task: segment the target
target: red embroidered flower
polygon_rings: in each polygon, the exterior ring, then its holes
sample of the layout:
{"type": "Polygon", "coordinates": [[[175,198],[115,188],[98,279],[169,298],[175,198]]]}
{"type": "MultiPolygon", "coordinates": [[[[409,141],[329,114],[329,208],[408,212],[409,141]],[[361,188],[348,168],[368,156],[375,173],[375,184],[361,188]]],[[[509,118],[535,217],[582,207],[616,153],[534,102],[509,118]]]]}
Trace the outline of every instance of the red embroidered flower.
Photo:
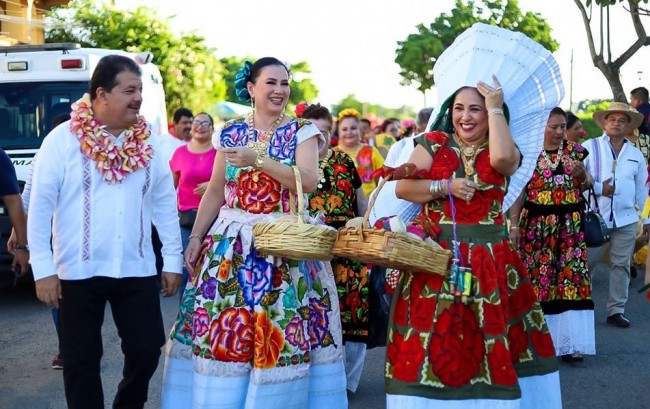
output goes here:
{"type": "Polygon", "coordinates": [[[254,214],[258,214],[262,213],[267,214],[273,212],[280,201],[281,184],[266,173],[256,170],[242,172],[238,185],[237,193],[240,205],[242,209],[254,214]]]}
{"type": "Polygon", "coordinates": [[[494,263],[488,250],[481,246],[477,246],[472,249],[471,269],[479,284],[479,290],[482,295],[486,296],[495,291],[497,285],[496,278],[497,275],[494,263]]]}
{"type": "Polygon", "coordinates": [[[406,301],[400,293],[396,296],[398,297],[393,316],[393,322],[399,326],[403,326],[407,324],[408,309],[409,305],[407,299],[406,301]]]}
{"type": "Polygon", "coordinates": [[[449,179],[457,168],[459,163],[457,155],[453,150],[445,146],[441,146],[434,155],[429,175],[432,180],[440,180],[449,179]]]}
{"type": "Polygon", "coordinates": [[[401,334],[395,332],[393,342],[388,344],[387,349],[387,357],[388,361],[393,367],[393,377],[404,382],[416,382],[418,378],[419,369],[425,357],[425,351],[422,347],[419,335],[413,333],[406,341],[401,334]]]}
{"type": "Polygon", "coordinates": [[[445,386],[458,387],[465,385],[479,372],[485,352],[485,346],[474,311],[467,305],[460,303],[454,303],[440,314],[435,324],[429,347],[429,361],[433,372],[445,386]]]}
{"type": "Polygon", "coordinates": [[[508,341],[510,352],[510,358],[513,363],[519,362],[520,358],[520,355],[526,352],[528,348],[528,334],[524,331],[523,322],[519,321],[516,325],[512,325],[508,332],[508,341]]]}
{"type": "Polygon", "coordinates": [[[283,273],[281,269],[277,267],[273,267],[272,278],[272,287],[274,288],[278,288],[282,285],[283,281],[283,273]]]}
{"type": "Polygon", "coordinates": [[[509,386],[517,384],[517,377],[510,359],[510,354],[505,346],[501,341],[496,340],[492,347],[492,349],[488,354],[487,358],[490,371],[490,375],[493,383],[499,385],[504,385],[509,386]]]}
{"type": "Polygon", "coordinates": [[[512,294],[510,298],[511,317],[515,318],[519,317],[529,310],[533,305],[537,299],[533,287],[530,282],[525,282],[515,290],[512,294]]]}
{"type": "Polygon", "coordinates": [[[495,335],[499,335],[504,333],[506,328],[505,323],[505,319],[501,305],[496,304],[492,304],[488,302],[483,302],[483,308],[484,316],[483,327],[486,334],[495,335]]]}
{"type": "Polygon", "coordinates": [[[348,195],[350,195],[352,191],[352,185],[350,181],[346,179],[340,179],[336,182],[336,186],[339,191],[343,192],[348,195]]]}
{"type": "Polygon", "coordinates": [[[212,353],[216,359],[221,361],[248,362],[252,359],[254,347],[254,332],[252,322],[253,317],[247,309],[230,307],[222,312],[217,319],[213,320],[210,326],[210,330],[209,339],[212,353]]]}
{"type": "Polygon", "coordinates": [[[443,145],[444,145],[448,142],[449,138],[448,137],[444,132],[440,131],[431,131],[433,132],[429,132],[424,135],[426,139],[436,144],[443,145]]]}
{"type": "Polygon", "coordinates": [[[255,351],[254,366],[257,368],[274,368],[278,360],[281,350],[284,348],[285,340],[283,332],[276,326],[273,323],[265,311],[255,312],[255,335],[254,339],[255,351]]]}
{"type": "Polygon", "coordinates": [[[561,204],[565,197],[565,192],[562,190],[558,190],[560,189],[556,190],[552,193],[552,199],[554,204],[557,205],[561,204]]]}
{"type": "Polygon", "coordinates": [[[333,163],[335,164],[332,164],[333,172],[333,176],[336,177],[341,173],[346,174],[348,173],[348,169],[345,165],[337,163],[333,163]]]}
{"type": "Polygon", "coordinates": [[[591,287],[589,286],[579,286],[578,291],[578,293],[581,299],[589,299],[591,294],[591,287]]]}
{"type": "MultiPolygon", "coordinates": [[[[461,200],[457,198],[453,197],[453,203],[456,209],[455,216],[456,222],[460,224],[475,224],[487,218],[489,214],[491,202],[484,198],[484,192],[480,191],[476,191],[472,200],[471,201],[461,200]]],[[[451,208],[451,201],[447,200],[445,203],[444,214],[451,219],[452,215],[451,208]]]]}
{"type": "Polygon", "coordinates": [[[477,155],[476,162],[476,170],[479,177],[483,182],[497,186],[502,186],[505,180],[504,176],[497,171],[491,166],[490,162],[489,149],[485,149],[477,155]]]}
{"type": "Polygon", "coordinates": [[[534,347],[536,351],[539,356],[546,357],[555,356],[555,351],[552,339],[549,333],[543,333],[539,331],[533,331],[531,335],[531,340],[534,347]]]}
{"type": "Polygon", "coordinates": [[[416,330],[423,331],[429,331],[432,325],[437,303],[433,291],[425,291],[425,286],[432,290],[439,291],[442,284],[442,276],[422,273],[414,273],[411,288],[411,308],[410,323],[416,330]]]}

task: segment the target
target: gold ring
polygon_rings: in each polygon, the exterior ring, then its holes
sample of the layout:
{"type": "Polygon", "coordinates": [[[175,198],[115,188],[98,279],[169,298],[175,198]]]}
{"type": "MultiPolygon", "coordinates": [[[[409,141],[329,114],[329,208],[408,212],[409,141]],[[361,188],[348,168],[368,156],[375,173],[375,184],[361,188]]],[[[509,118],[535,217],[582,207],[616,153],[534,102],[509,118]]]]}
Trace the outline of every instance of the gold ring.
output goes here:
{"type": "Polygon", "coordinates": [[[468,193],[466,195],[466,199],[469,199],[471,195],[472,194],[468,193]]]}

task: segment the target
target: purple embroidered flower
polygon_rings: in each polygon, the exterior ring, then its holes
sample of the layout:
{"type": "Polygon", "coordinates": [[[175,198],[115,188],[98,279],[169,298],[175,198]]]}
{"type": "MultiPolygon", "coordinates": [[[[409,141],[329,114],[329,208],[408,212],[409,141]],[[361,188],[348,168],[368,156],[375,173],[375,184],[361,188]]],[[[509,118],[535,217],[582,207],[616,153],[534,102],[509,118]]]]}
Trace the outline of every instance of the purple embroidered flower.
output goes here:
{"type": "Polygon", "coordinates": [[[237,186],[235,182],[231,181],[230,181],[226,184],[225,189],[226,193],[225,197],[226,205],[231,208],[233,208],[237,199],[237,186]]]}
{"type": "Polygon", "coordinates": [[[309,312],[309,320],[308,324],[310,340],[312,345],[312,350],[320,346],[327,335],[329,331],[329,323],[328,310],[327,306],[323,304],[321,300],[317,298],[310,298],[309,303],[310,307],[309,312]]]}
{"type": "Polygon", "coordinates": [[[321,262],[314,260],[300,260],[299,263],[299,271],[302,273],[310,288],[312,287],[312,282],[318,279],[318,273],[322,268],[321,262]]]}
{"type": "Polygon", "coordinates": [[[289,213],[290,211],[290,199],[291,199],[290,195],[289,190],[285,189],[283,189],[281,193],[281,198],[282,208],[284,213],[289,213]]]}
{"type": "Polygon", "coordinates": [[[217,279],[214,277],[210,277],[208,280],[203,282],[200,287],[201,292],[203,296],[203,298],[207,299],[214,300],[216,295],[217,279]]]}
{"type": "Polygon", "coordinates": [[[198,307],[194,313],[193,318],[193,331],[196,336],[199,337],[203,336],[208,330],[210,321],[210,319],[206,309],[202,307],[198,307]]]}
{"type": "Polygon", "coordinates": [[[285,339],[290,345],[297,346],[302,350],[305,351],[309,350],[309,343],[305,336],[304,322],[302,320],[299,316],[294,316],[290,321],[287,326],[285,330],[285,339]]]}
{"type": "Polygon", "coordinates": [[[556,175],[554,179],[555,179],[555,182],[557,185],[561,185],[563,183],[564,179],[565,178],[561,175],[556,175]]]}
{"type": "Polygon", "coordinates": [[[243,249],[242,242],[240,236],[237,236],[233,248],[234,253],[241,255],[243,253],[243,249]]]}
{"type": "Polygon", "coordinates": [[[545,169],[542,174],[544,178],[548,178],[547,179],[551,177],[552,175],[552,171],[549,169],[545,169]]]}
{"type": "Polygon", "coordinates": [[[272,271],[273,266],[264,258],[254,256],[252,251],[246,258],[244,263],[238,268],[238,280],[243,292],[244,299],[249,306],[253,306],[259,304],[264,295],[271,289],[272,271]]]}

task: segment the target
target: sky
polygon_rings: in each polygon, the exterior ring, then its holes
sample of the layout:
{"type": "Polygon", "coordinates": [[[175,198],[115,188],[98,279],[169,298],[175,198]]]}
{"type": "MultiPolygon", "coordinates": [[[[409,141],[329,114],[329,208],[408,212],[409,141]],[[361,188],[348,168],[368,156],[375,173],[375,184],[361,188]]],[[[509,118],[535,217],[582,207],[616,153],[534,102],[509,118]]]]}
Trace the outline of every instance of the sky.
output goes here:
{"type": "MultiPolygon", "coordinates": [[[[393,108],[407,105],[418,111],[425,103],[425,99],[415,86],[400,86],[399,66],[394,62],[397,43],[416,31],[416,26],[421,23],[427,25],[443,12],[449,13],[454,6],[454,0],[329,0],[325,1],[287,0],[222,0],[218,1],[190,0],[157,0],[154,5],[159,17],[168,18],[171,28],[179,34],[193,32],[205,37],[207,46],[216,48],[218,57],[234,56],[259,58],[265,56],[273,56],[288,62],[307,61],[312,69],[310,77],[320,91],[316,102],[326,105],[336,104],[347,95],[354,94],[358,100],[393,108]]],[[[540,13],[552,27],[552,35],[561,46],[554,56],[560,67],[566,96],[560,105],[570,109],[570,95],[574,104],[584,99],[612,99],[611,89],[604,76],[592,63],[582,19],[577,7],[572,0],[518,0],[523,12],[531,11],[540,13]]],[[[644,47],[622,67],[621,78],[626,93],[638,86],[650,87],[650,47],[644,47]]],[[[629,16],[618,6],[612,12],[612,28],[616,37],[612,39],[612,60],[622,54],[636,38],[629,16]]],[[[141,5],[153,7],[150,0],[114,0],[115,6],[122,8],[132,8],[141,5]]],[[[435,89],[426,93],[426,105],[433,106],[437,101],[435,89]]],[[[650,33],[650,17],[642,17],[646,30],[650,33]]]]}

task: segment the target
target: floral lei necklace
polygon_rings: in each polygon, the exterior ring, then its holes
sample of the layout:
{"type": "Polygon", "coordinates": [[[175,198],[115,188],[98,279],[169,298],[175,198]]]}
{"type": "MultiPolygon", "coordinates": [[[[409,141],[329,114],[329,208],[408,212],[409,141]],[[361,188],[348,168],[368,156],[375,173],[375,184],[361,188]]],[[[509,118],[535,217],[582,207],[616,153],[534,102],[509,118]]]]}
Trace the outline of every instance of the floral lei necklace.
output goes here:
{"type": "Polygon", "coordinates": [[[72,104],[70,130],[75,133],[80,143],[81,152],[88,158],[95,162],[96,169],[109,184],[120,183],[130,174],[147,166],[154,153],[153,148],[146,142],[151,133],[143,116],[138,115],[136,123],[131,127],[125,130],[125,138],[121,147],[116,146],[114,137],[105,130],[106,126],[102,124],[94,115],[91,105],[90,97],[87,92],[82,98],[72,104]]]}

